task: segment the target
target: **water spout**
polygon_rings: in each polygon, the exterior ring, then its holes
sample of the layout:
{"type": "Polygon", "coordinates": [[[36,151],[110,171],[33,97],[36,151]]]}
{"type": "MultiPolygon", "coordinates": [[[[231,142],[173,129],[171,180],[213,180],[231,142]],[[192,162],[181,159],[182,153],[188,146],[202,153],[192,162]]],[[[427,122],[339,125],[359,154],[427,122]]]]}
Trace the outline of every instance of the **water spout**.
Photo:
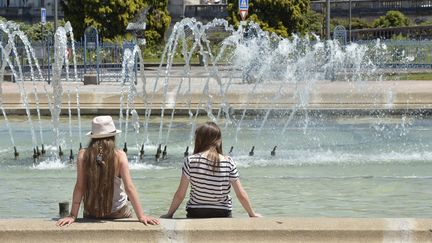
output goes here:
{"type": "Polygon", "coordinates": [[[184,157],[187,157],[189,154],[188,150],[189,152],[189,146],[187,146],[185,152],[184,153],[184,157]]]}
{"type": "Polygon", "coordinates": [[[231,146],[230,150],[228,154],[231,156],[233,155],[233,152],[234,146],[231,146]]]}
{"type": "Polygon", "coordinates": [[[166,159],[167,153],[167,144],[166,146],[165,144],[164,149],[162,153],[162,159],[166,159]]]}
{"type": "Polygon", "coordinates": [[[276,150],[277,146],[274,146],[273,150],[271,152],[271,156],[275,156],[276,154],[276,150]]]}
{"type": "Polygon", "coordinates": [[[250,153],[249,151],[249,156],[254,156],[254,152],[255,146],[252,146],[250,153]]]}
{"type": "Polygon", "coordinates": [[[124,145],[123,150],[126,154],[128,150],[127,146],[127,142],[124,142],[124,145]]]}
{"type": "Polygon", "coordinates": [[[64,154],[62,150],[61,146],[59,146],[59,150],[58,154],[60,158],[61,159],[62,159],[64,154]]]}
{"type": "Polygon", "coordinates": [[[158,163],[161,157],[162,150],[161,149],[161,145],[160,143],[157,149],[157,153],[156,151],[155,158],[158,163]]]}
{"type": "Polygon", "coordinates": [[[38,146],[36,146],[36,153],[38,157],[40,157],[41,153],[38,146]]]}
{"type": "Polygon", "coordinates": [[[140,159],[143,159],[144,155],[144,144],[141,145],[140,154],[139,152],[140,156],[140,159]]]}
{"type": "Polygon", "coordinates": [[[73,151],[74,150],[70,149],[69,162],[72,163],[74,159],[74,156],[73,151]]]}
{"type": "Polygon", "coordinates": [[[36,148],[33,148],[33,157],[34,161],[38,158],[38,154],[37,153],[36,148]]]}
{"type": "Polygon", "coordinates": [[[41,149],[41,154],[44,155],[45,155],[46,151],[45,152],[44,144],[42,144],[41,149]]]}
{"type": "Polygon", "coordinates": [[[16,146],[14,146],[14,157],[16,160],[19,156],[19,153],[17,151],[16,146]]]}

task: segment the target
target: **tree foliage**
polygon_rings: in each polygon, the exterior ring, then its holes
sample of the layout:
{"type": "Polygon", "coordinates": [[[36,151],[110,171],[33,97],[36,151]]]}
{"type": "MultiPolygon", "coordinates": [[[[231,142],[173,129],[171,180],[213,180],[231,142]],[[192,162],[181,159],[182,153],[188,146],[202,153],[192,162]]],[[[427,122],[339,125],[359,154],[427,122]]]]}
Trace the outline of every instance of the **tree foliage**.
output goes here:
{"type": "Polygon", "coordinates": [[[318,13],[312,10],[309,10],[306,15],[306,31],[312,33],[314,33],[318,35],[322,35],[324,33],[322,33],[324,25],[324,15],[320,13],[318,13]]]}
{"type": "Polygon", "coordinates": [[[163,0],[159,1],[155,0],[63,0],[62,3],[66,21],[70,21],[74,29],[74,33],[77,38],[82,37],[86,27],[91,26],[95,27],[103,38],[108,39],[115,39],[126,34],[126,27],[135,17],[143,12],[146,8],[148,9],[147,20],[146,22],[148,35],[151,39],[155,39],[159,41],[163,37],[169,26],[170,20],[167,9],[168,0],[163,0]]]}
{"type": "Polygon", "coordinates": [[[146,31],[145,32],[145,36],[148,46],[152,47],[161,43],[162,43],[166,33],[168,30],[171,21],[171,17],[169,15],[167,7],[168,7],[168,0],[147,0],[149,8],[148,10],[146,23],[147,23],[146,31]]]}
{"type": "MultiPolygon", "coordinates": [[[[24,22],[16,21],[18,22],[14,22],[19,25],[19,29],[25,33],[29,40],[30,41],[41,41],[49,37],[53,38],[54,28],[54,22],[49,21],[44,25],[42,26],[41,22],[32,24],[24,22]]],[[[0,21],[8,22],[6,21],[9,21],[5,18],[0,16],[0,21]]],[[[58,20],[60,25],[64,25],[66,23],[62,20],[58,20]]],[[[1,33],[0,36],[1,38],[1,33]]]]}
{"type": "MultiPolygon", "coordinates": [[[[46,22],[42,29],[42,24],[40,23],[31,24],[23,23],[19,23],[20,27],[21,30],[26,34],[29,39],[29,40],[36,41],[40,41],[46,38],[50,35],[53,35],[54,31],[54,22],[46,22]]],[[[62,20],[60,20],[58,24],[63,25],[66,23],[62,20]]]]}
{"type": "Polygon", "coordinates": [[[398,11],[388,11],[385,16],[381,16],[375,20],[374,19],[373,26],[377,28],[396,27],[400,27],[409,26],[409,19],[402,13],[398,11]]]}
{"type": "Polygon", "coordinates": [[[71,22],[74,29],[74,33],[78,37],[82,36],[86,27],[91,26],[95,27],[104,38],[112,38],[120,34],[124,34],[128,23],[145,5],[143,1],[137,0],[64,0],[62,3],[66,20],[71,22]]]}
{"type": "MultiPolygon", "coordinates": [[[[371,28],[372,27],[370,23],[363,19],[357,18],[352,18],[351,23],[351,28],[352,30],[361,29],[371,28]]],[[[349,27],[349,19],[347,18],[336,18],[331,20],[331,30],[333,30],[335,26],[340,25],[344,26],[348,31],[349,27]]]]}
{"type": "MultiPolygon", "coordinates": [[[[286,38],[290,33],[306,33],[308,24],[306,15],[310,8],[310,0],[256,0],[249,2],[249,15],[248,20],[258,23],[263,30],[275,33],[286,38]]],[[[228,20],[231,24],[238,25],[240,20],[239,11],[238,0],[228,0],[228,20]]]]}

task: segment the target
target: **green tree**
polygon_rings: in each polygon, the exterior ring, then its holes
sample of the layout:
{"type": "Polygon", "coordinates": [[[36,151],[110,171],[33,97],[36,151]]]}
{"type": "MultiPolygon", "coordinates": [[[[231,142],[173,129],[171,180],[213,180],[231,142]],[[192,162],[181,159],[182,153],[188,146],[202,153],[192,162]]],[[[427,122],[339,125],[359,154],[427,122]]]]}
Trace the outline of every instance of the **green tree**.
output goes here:
{"type": "MultiPolygon", "coordinates": [[[[30,23],[22,22],[18,21],[14,21],[15,23],[19,25],[19,29],[24,32],[30,41],[40,41],[49,36],[52,36],[54,32],[54,23],[52,22],[46,22],[42,29],[42,24],[40,23],[41,22],[32,24],[30,23]]],[[[0,16],[0,21],[6,22],[9,21],[5,18],[0,16]]],[[[66,23],[62,20],[58,20],[60,25],[64,25],[66,23]]]]}
{"type": "Polygon", "coordinates": [[[323,30],[324,24],[324,15],[320,13],[318,13],[312,10],[309,10],[306,15],[306,31],[320,35],[321,35],[323,30]]]}
{"type": "MultiPolygon", "coordinates": [[[[310,8],[310,0],[256,0],[249,2],[249,16],[248,20],[258,23],[263,30],[275,33],[286,38],[290,33],[300,33],[304,34],[307,30],[307,26],[308,26],[306,14],[310,8]]],[[[240,20],[239,11],[238,0],[228,0],[228,20],[231,24],[238,25],[240,20]]]]}
{"type": "Polygon", "coordinates": [[[381,16],[373,21],[373,26],[376,28],[397,27],[409,26],[409,19],[402,13],[398,11],[388,11],[385,16],[381,16]]]}
{"type": "Polygon", "coordinates": [[[129,22],[139,11],[145,7],[145,3],[141,0],[63,0],[62,3],[66,21],[70,21],[74,29],[74,33],[78,37],[82,36],[84,31],[87,26],[94,26],[104,38],[113,38],[118,35],[122,35],[126,33],[126,27],[129,22]]]}
{"type": "Polygon", "coordinates": [[[85,7],[85,0],[84,0],[62,0],[61,3],[64,13],[66,21],[70,21],[71,25],[72,25],[75,38],[78,38],[82,36],[87,25],[84,23],[85,15],[86,17],[84,5],[85,7]]]}
{"type": "Polygon", "coordinates": [[[148,46],[153,47],[162,43],[164,39],[170,25],[171,19],[169,15],[167,7],[168,7],[168,0],[147,0],[148,4],[148,9],[146,22],[147,28],[146,26],[145,36],[148,46]]]}
{"type": "Polygon", "coordinates": [[[362,29],[371,28],[371,24],[368,22],[362,19],[358,18],[352,18],[352,22],[351,25],[352,29],[362,29]]]}
{"type": "MultiPolygon", "coordinates": [[[[352,30],[359,29],[371,28],[371,25],[366,21],[362,19],[358,18],[352,18],[351,24],[351,28],[352,30]]],[[[349,19],[345,18],[336,18],[331,20],[331,30],[333,30],[335,26],[340,25],[344,26],[348,31],[349,27],[349,19]]]]}

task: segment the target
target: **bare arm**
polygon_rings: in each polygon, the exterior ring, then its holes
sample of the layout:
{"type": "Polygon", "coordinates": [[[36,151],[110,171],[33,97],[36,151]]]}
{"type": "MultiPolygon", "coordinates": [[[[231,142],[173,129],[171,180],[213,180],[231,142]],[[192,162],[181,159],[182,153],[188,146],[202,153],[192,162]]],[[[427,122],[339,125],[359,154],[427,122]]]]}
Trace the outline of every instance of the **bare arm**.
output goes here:
{"type": "Polygon", "coordinates": [[[126,155],[123,151],[118,151],[117,153],[119,157],[120,174],[124,184],[126,193],[128,196],[131,202],[137,217],[139,221],[147,225],[147,223],[154,225],[159,224],[158,220],[151,217],[146,216],[144,213],[140,203],[136,189],[132,181],[132,180],[129,169],[127,156],[126,155]]]}
{"type": "Polygon", "coordinates": [[[180,181],[179,186],[176,192],[173,197],[172,202],[167,214],[160,216],[163,218],[172,218],[174,214],[184,199],[188,188],[189,182],[189,180],[183,173],[180,181]]]}
{"type": "Polygon", "coordinates": [[[57,226],[63,226],[72,224],[75,220],[78,215],[80,204],[84,193],[86,189],[85,186],[86,185],[85,180],[85,175],[83,162],[85,149],[83,149],[79,151],[77,162],[77,178],[74,189],[73,193],[72,204],[70,215],[57,221],[57,226]]]}
{"type": "Polygon", "coordinates": [[[231,182],[232,185],[236,194],[236,195],[243,207],[247,212],[250,217],[261,217],[261,215],[255,213],[250,202],[248,195],[242,186],[239,179],[235,180],[236,181],[231,182]]]}

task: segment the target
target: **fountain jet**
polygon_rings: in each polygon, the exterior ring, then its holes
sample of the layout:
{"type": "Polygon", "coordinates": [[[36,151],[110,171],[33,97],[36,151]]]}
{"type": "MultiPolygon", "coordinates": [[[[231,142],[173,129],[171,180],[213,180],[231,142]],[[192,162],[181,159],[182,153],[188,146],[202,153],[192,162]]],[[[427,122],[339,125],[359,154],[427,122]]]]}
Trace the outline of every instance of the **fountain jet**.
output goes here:
{"type": "Polygon", "coordinates": [[[189,151],[189,146],[187,146],[185,152],[184,153],[184,157],[187,157],[189,154],[188,149],[189,151]]]}
{"type": "Polygon", "coordinates": [[[34,151],[33,156],[33,160],[35,161],[38,157],[37,153],[36,148],[33,148],[33,153],[34,151]]]}
{"type": "Polygon", "coordinates": [[[37,157],[40,157],[41,153],[38,146],[36,146],[36,151],[37,157]]]}
{"type": "Polygon", "coordinates": [[[126,154],[128,150],[127,147],[127,141],[126,143],[125,141],[123,150],[126,154]]]}
{"type": "Polygon", "coordinates": [[[62,150],[61,146],[59,146],[59,156],[62,160],[64,154],[62,150]]]}
{"type": "Polygon", "coordinates": [[[44,147],[44,144],[42,144],[41,149],[41,154],[44,155],[45,155],[46,151],[44,147]]]}
{"type": "Polygon", "coordinates": [[[255,146],[252,146],[250,153],[249,151],[249,156],[254,156],[254,150],[255,146]]]}
{"type": "Polygon", "coordinates": [[[158,163],[160,160],[162,151],[161,150],[161,144],[159,144],[156,154],[155,153],[155,158],[158,163]]]}
{"type": "Polygon", "coordinates": [[[276,154],[276,150],[277,146],[274,146],[273,150],[271,152],[271,156],[275,156],[276,154]]]}
{"type": "Polygon", "coordinates": [[[164,149],[162,153],[162,159],[166,159],[167,153],[167,144],[166,146],[165,144],[164,149]]]}
{"type": "Polygon", "coordinates": [[[141,145],[140,155],[140,159],[143,159],[144,155],[144,144],[141,145]]]}
{"type": "Polygon", "coordinates": [[[73,151],[74,150],[70,149],[70,154],[69,159],[70,163],[72,163],[74,159],[73,151]]]}
{"type": "Polygon", "coordinates": [[[16,160],[19,156],[19,153],[17,151],[16,146],[14,146],[14,156],[16,160]]]}

